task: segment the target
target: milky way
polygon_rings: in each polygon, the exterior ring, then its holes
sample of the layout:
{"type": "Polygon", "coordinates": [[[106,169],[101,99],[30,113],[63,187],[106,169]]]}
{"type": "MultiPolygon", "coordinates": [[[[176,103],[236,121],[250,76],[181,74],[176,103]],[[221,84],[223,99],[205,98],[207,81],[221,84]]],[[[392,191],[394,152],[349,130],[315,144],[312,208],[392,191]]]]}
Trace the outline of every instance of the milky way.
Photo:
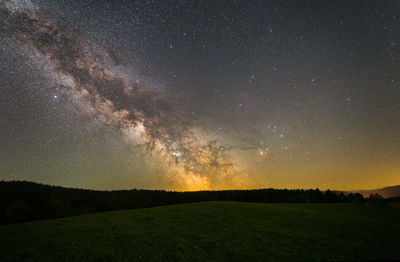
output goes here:
{"type": "Polygon", "coordinates": [[[134,141],[142,146],[146,150],[160,155],[169,165],[170,172],[175,173],[174,178],[184,188],[207,188],[229,183],[243,183],[234,166],[229,160],[226,153],[226,148],[215,141],[206,141],[195,134],[166,101],[153,92],[144,90],[137,82],[123,77],[113,72],[113,66],[118,65],[118,57],[111,53],[99,54],[80,36],[79,32],[73,32],[69,30],[67,25],[62,22],[47,16],[26,2],[5,1],[2,6],[4,28],[8,37],[16,36],[20,43],[28,46],[45,58],[46,62],[53,67],[59,78],[69,79],[69,86],[62,86],[80,92],[85,102],[89,104],[96,110],[96,114],[101,114],[105,125],[112,125],[119,128],[127,139],[134,141]]]}

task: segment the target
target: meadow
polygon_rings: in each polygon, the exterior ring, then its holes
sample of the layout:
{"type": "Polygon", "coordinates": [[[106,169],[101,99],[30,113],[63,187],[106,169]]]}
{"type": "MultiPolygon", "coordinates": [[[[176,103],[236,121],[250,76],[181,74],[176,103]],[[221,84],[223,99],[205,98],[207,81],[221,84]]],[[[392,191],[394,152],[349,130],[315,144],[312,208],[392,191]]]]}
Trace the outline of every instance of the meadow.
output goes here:
{"type": "Polygon", "coordinates": [[[383,205],[374,205],[366,203],[307,203],[287,204],[228,202],[203,202],[148,208],[97,213],[79,216],[0,226],[0,261],[267,261],[338,260],[400,260],[399,240],[400,230],[400,203],[387,203],[383,205]]]}

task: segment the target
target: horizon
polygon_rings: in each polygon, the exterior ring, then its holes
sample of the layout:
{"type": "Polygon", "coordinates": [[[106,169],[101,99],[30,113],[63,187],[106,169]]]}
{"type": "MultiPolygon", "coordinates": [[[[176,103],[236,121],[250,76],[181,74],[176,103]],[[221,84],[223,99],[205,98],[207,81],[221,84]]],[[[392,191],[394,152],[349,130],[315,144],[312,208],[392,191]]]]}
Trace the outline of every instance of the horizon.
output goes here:
{"type": "Polygon", "coordinates": [[[173,190],[154,188],[153,189],[149,188],[131,188],[109,189],[83,188],[84,187],[72,187],[60,185],[42,183],[33,181],[23,180],[1,180],[0,182],[20,182],[31,183],[45,186],[58,187],[69,189],[89,190],[92,191],[127,191],[132,190],[155,191],[178,192],[192,192],[215,191],[244,191],[273,189],[274,190],[319,190],[322,192],[329,190],[333,192],[340,192],[359,193],[356,191],[372,191],[379,190],[396,187],[400,187],[400,185],[395,185],[387,186],[379,188],[364,189],[354,189],[350,190],[336,189],[328,188],[324,189],[316,187],[317,188],[281,188],[267,187],[238,189],[238,188],[227,189],[191,190],[173,190]]]}
{"type": "Polygon", "coordinates": [[[188,191],[269,188],[340,190],[372,190],[400,184],[400,73],[399,4],[394,1],[339,2],[335,1],[300,3],[296,1],[206,1],[201,4],[188,1],[151,2],[147,1],[98,1],[0,0],[0,171],[0,180],[24,180],[66,187],[111,190],[127,188],[152,188],[156,190],[188,191]]]}

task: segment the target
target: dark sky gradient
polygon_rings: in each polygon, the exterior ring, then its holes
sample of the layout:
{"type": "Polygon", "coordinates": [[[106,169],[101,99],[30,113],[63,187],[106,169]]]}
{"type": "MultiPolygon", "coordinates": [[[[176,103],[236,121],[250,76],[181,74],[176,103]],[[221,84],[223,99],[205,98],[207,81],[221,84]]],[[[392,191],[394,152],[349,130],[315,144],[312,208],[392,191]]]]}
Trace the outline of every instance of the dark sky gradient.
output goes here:
{"type": "Polygon", "coordinates": [[[66,186],[102,189],[149,188],[184,190],[276,187],[280,188],[365,189],[400,184],[400,1],[42,1],[0,0],[0,180],[26,180],[66,186]]]}

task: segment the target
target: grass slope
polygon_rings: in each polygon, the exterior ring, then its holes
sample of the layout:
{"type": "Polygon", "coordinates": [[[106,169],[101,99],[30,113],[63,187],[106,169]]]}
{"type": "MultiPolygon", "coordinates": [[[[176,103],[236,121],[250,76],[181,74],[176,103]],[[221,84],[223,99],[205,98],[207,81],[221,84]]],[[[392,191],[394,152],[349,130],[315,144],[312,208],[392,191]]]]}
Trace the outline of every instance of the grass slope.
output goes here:
{"type": "Polygon", "coordinates": [[[210,261],[254,261],[267,260],[271,261],[316,260],[361,260],[400,259],[400,252],[398,238],[400,231],[400,206],[396,203],[384,207],[350,204],[265,204],[229,202],[203,202],[143,209],[108,212],[51,220],[0,226],[0,261],[210,261]]]}

